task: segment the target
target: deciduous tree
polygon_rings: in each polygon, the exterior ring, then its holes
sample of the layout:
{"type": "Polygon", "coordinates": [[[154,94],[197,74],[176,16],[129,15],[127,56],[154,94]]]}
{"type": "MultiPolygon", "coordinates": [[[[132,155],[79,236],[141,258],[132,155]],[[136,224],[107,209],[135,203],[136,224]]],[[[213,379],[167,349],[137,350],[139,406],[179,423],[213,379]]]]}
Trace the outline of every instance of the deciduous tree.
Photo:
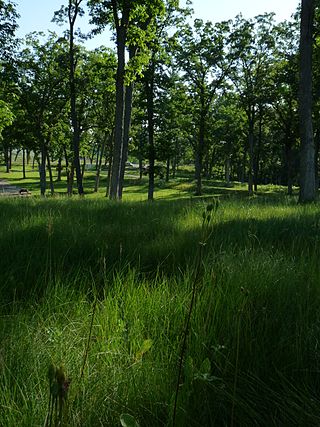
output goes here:
{"type": "Polygon", "coordinates": [[[312,113],[312,61],[313,39],[313,31],[315,4],[315,0],[302,0],[301,6],[300,45],[300,77],[299,100],[300,133],[301,143],[300,166],[300,190],[299,199],[300,203],[312,202],[316,198],[315,175],[315,156],[313,132],[312,113]]]}

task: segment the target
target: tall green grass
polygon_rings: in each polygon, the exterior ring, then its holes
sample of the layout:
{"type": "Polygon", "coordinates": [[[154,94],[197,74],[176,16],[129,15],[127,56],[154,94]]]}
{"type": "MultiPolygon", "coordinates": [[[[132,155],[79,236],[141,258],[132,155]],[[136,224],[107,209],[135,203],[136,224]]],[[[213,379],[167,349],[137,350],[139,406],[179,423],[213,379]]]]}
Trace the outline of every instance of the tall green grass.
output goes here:
{"type": "MultiPolygon", "coordinates": [[[[164,426],[171,425],[182,335],[191,295],[205,200],[160,201],[154,204],[127,202],[119,204],[103,200],[42,200],[0,199],[0,283],[1,301],[0,334],[0,426],[40,426],[44,424],[48,403],[47,369],[50,364],[63,365],[71,380],[65,423],[70,426],[119,426],[121,413],[129,413],[143,426],[164,426]],[[92,334],[83,377],[80,377],[96,297],[98,301],[93,321],[92,334]]],[[[201,275],[183,366],[182,383],[179,391],[177,425],[184,426],[312,426],[320,424],[319,405],[320,280],[319,257],[320,218],[318,205],[297,206],[293,200],[271,196],[248,199],[234,197],[222,202],[207,233],[212,233],[202,258],[201,275]]]]}

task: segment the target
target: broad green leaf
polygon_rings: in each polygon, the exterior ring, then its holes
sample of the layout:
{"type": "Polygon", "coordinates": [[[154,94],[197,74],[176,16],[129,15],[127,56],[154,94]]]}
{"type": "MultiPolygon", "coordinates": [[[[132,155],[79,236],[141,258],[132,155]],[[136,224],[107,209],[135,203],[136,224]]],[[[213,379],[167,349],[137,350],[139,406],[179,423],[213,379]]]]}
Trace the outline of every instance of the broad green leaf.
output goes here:
{"type": "Polygon", "coordinates": [[[153,341],[150,339],[148,339],[144,341],[139,351],[137,352],[136,357],[137,360],[140,360],[143,356],[146,353],[150,350],[153,344],[153,341]]]}
{"type": "Polygon", "coordinates": [[[199,373],[200,372],[202,374],[210,374],[211,372],[211,363],[209,359],[207,357],[202,363],[200,367],[199,373]]]}
{"type": "Polygon", "coordinates": [[[140,427],[138,423],[135,419],[134,417],[129,414],[123,413],[125,414],[121,414],[120,418],[121,426],[124,427],[140,427]]]}

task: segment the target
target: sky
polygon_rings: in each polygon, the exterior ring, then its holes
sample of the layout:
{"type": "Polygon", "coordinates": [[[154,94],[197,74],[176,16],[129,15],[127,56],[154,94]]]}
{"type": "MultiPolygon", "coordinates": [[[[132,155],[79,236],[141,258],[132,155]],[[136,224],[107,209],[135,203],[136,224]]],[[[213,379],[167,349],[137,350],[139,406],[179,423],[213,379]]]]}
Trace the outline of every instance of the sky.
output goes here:
{"type": "MultiPolygon", "coordinates": [[[[299,0],[193,0],[194,18],[198,18],[214,22],[231,19],[241,12],[245,18],[249,18],[265,12],[275,12],[277,21],[288,19],[294,13],[300,2],[299,0]]],[[[20,27],[17,36],[22,37],[26,34],[33,31],[45,31],[49,29],[58,33],[63,30],[55,24],[50,22],[53,16],[54,11],[60,9],[61,4],[67,4],[67,0],[15,0],[19,14],[21,15],[19,22],[20,27]]],[[[110,33],[106,33],[98,36],[91,40],[86,42],[87,48],[92,49],[101,45],[114,46],[110,40],[110,33]]],[[[87,18],[82,18],[79,22],[79,27],[88,29],[87,18]]]]}

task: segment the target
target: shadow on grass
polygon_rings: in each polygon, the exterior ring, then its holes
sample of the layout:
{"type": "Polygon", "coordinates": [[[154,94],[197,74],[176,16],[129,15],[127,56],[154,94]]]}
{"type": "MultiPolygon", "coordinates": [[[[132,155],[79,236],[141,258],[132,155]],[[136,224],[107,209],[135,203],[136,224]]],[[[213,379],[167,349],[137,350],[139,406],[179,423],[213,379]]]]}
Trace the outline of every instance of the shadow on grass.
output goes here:
{"type": "Polygon", "coordinates": [[[123,270],[124,266],[129,264],[145,272],[154,271],[161,262],[174,269],[176,265],[182,264],[185,251],[179,252],[179,247],[187,248],[187,253],[192,254],[197,231],[186,234],[179,232],[175,223],[190,202],[182,201],[171,204],[169,202],[153,204],[143,203],[113,203],[108,201],[70,200],[66,199],[44,200],[8,200],[0,200],[1,206],[0,221],[1,225],[0,238],[0,250],[3,255],[0,257],[1,285],[5,293],[15,293],[26,295],[36,288],[45,284],[52,276],[63,277],[70,274],[90,275],[90,270],[99,276],[99,272],[108,273],[123,270]]]}
{"type": "MultiPolygon", "coordinates": [[[[9,296],[15,293],[22,296],[30,294],[36,289],[44,287],[49,280],[70,275],[90,276],[92,270],[100,285],[105,285],[105,277],[129,266],[145,274],[158,274],[173,275],[191,266],[196,256],[201,229],[202,213],[210,197],[175,200],[160,200],[155,203],[137,202],[114,203],[104,200],[69,200],[65,198],[53,200],[1,200],[0,219],[1,226],[0,235],[0,272],[2,291],[9,296]]],[[[254,213],[248,218],[223,219],[223,209],[228,209],[228,205],[222,209],[213,225],[213,234],[207,250],[208,256],[216,256],[220,253],[228,253],[235,256],[245,250],[267,250],[275,252],[279,251],[291,257],[304,256],[308,254],[319,256],[320,231],[319,208],[305,209],[284,204],[282,200],[272,194],[262,198],[247,199],[243,206],[243,199],[235,195],[233,200],[224,202],[237,206],[241,211],[278,208],[293,209],[285,216],[274,215],[267,219],[256,218],[254,213]]]]}

